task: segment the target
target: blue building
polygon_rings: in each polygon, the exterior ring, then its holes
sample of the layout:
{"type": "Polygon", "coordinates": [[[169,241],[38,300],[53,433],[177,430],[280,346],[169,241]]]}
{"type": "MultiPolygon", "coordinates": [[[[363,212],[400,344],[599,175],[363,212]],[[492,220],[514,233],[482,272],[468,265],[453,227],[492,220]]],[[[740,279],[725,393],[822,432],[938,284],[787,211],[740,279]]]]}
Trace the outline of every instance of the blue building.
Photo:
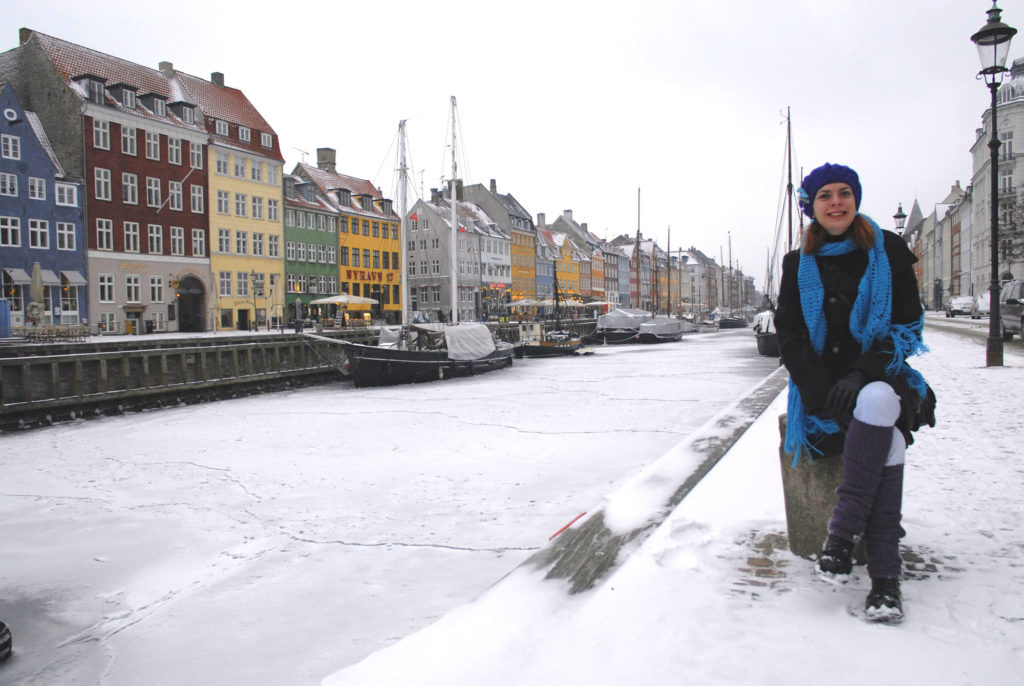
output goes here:
{"type": "Polygon", "coordinates": [[[88,323],[88,305],[86,271],[87,248],[84,234],[81,185],[68,180],[35,113],[23,110],[10,84],[0,83],[0,287],[10,309],[12,326],[19,327],[26,325],[26,307],[31,301],[30,286],[34,263],[39,263],[43,282],[44,313],[39,324],[88,323]]]}

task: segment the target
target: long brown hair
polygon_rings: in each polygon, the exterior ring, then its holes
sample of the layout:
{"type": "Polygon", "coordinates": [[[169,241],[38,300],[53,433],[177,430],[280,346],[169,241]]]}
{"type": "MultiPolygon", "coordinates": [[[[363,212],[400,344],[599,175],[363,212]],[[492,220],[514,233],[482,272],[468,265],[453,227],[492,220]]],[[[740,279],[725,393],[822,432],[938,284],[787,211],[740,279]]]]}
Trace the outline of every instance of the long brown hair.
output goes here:
{"type": "MultiPolygon", "coordinates": [[[[872,248],[875,241],[875,235],[873,229],[864,217],[858,213],[854,218],[849,231],[852,239],[857,246],[865,250],[872,248]]],[[[802,254],[816,254],[824,243],[829,234],[824,229],[815,219],[806,232],[802,249],[802,254]]]]}

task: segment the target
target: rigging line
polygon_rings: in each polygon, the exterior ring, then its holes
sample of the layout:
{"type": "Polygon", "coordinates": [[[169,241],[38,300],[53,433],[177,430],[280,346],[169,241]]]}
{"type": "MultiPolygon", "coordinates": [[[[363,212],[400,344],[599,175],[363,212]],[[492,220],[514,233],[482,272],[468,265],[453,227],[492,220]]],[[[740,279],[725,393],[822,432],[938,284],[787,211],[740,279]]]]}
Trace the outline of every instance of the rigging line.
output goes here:
{"type": "MultiPolygon", "coordinates": [[[[382,173],[385,164],[387,164],[389,160],[393,160],[398,153],[392,154],[392,150],[396,149],[396,145],[398,138],[398,133],[396,132],[385,152],[384,157],[371,181],[375,188],[380,188],[378,180],[382,173]]],[[[394,198],[396,194],[393,187],[391,197],[394,198]]]]}

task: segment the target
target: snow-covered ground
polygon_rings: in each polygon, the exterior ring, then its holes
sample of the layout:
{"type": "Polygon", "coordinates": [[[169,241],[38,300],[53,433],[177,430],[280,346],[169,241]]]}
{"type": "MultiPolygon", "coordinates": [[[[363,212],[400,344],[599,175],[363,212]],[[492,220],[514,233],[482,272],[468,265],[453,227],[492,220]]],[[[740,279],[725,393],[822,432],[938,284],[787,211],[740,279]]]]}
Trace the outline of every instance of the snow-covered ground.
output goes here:
{"type": "Polygon", "coordinates": [[[869,584],[862,567],[848,585],[836,586],[816,579],[811,563],[787,552],[776,417],[785,410],[783,393],[727,455],[622,567],[592,591],[570,596],[563,582],[546,580],[528,565],[519,568],[472,602],[454,610],[435,624],[325,679],[325,686],[378,685],[561,684],[796,684],[1007,685],[1024,683],[1024,466],[1021,460],[1024,360],[1019,340],[1006,345],[1004,368],[985,368],[984,321],[956,320],[946,324],[930,313],[925,336],[933,351],[916,360],[938,395],[938,426],[922,431],[908,453],[905,492],[905,623],[896,626],[872,625],[855,616],[869,584]]]}
{"type": "Polygon", "coordinates": [[[471,379],[383,389],[357,389],[341,384],[69,424],[0,436],[0,618],[14,628],[16,654],[0,668],[0,684],[244,684],[248,686],[314,684],[468,603],[546,544],[551,535],[651,464],[752,388],[777,365],[757,355],[750,330],[689,336],[675,345],[605,347],[585,358],[517,361],[513,368],[471,379]]]}

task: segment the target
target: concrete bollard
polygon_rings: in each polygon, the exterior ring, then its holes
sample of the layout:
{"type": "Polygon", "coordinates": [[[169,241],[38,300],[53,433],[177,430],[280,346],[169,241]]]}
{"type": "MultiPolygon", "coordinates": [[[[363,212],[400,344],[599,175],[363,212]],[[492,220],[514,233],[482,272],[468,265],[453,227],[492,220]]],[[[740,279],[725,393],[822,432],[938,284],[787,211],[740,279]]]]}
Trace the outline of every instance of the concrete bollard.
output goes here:
{"type": "MultiPolygon", "coordinates": [[[[793,467],[793,454],[785,451],[786,415],[782,414],[779,419],[780,441],[779,452],[784,494],[789,545],[791,552],[808,560],[819,554],[827,534],[827,524],[837,500],[836,490],[842,479],[842,467],[841,444],[835,445],[812,462],[803,457],[797,466],[793,467]]],[[[862,540],[856,545],[853,553],[854,561],[859,565],[867,559],[862,540]]]]}

